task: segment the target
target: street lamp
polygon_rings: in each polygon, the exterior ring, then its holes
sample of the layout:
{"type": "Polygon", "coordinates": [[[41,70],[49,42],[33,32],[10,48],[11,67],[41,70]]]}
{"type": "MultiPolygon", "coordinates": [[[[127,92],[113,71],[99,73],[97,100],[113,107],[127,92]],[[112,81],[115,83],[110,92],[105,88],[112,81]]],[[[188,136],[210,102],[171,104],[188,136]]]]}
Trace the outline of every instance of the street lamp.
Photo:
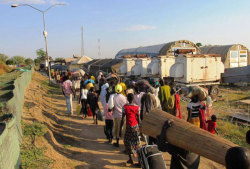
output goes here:
{"type": "Polygon", "coordinates": [[[28,6],[42,13],[43,15],[43,19],[44,29],[43,34],[45,38],[46,51],[46,55],[48,64],[49,78],[49,82],[51,82],[51,77],[50,68],[49,59],[48,52],[47,37],[46,27],[45,20],[45,12],[52,8],[53,7],[59,5],[66,5],[64,4],[55,4],[50,7],[47,9],[43,11],[32,6],[28,4],[14,4],[10,6],[13,8],[20,6],[28,6]]]}

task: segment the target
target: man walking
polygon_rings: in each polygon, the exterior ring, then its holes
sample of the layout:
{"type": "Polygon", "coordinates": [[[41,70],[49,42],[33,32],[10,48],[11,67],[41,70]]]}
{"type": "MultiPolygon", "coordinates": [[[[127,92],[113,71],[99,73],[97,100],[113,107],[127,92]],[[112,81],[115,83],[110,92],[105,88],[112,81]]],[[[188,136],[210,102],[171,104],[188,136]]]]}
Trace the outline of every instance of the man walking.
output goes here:
{"type": "Polygon", "coordinates": [[[115,91],[116,93],[111,95],[109,99],[108,104],[109,111],[113,111],[114,125],[114,136],[116,137],[117,143],[112,144],[117,147],[119,147],[119,132],[121,127],[122,111],[123,106],[125,105],[127,101],[124,95],[120,93],[122,92],[122,86],[118,84],[115,87],[115,91]]]}
{"type": "Polygon", "coordinates": [[[73,89],[72,87],[72,83],[69,79],[69,78],[68,74],[66,77],[65,75],[65,80],[62,84],[62,89],[63,95],[64,95],[66,99],[66,103],[68,116],[73,115],[73,109],[72,98],[72,94],[74,94],[74,98],[75,98],[75,94],[73,89]]]}

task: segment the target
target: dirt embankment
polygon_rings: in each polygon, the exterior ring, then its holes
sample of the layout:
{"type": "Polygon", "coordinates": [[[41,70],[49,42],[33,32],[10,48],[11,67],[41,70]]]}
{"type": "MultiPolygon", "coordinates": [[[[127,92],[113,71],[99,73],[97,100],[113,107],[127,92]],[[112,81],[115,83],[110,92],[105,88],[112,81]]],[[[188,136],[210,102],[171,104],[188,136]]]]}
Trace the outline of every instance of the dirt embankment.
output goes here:
{"type": "MultiPolygon", "coordinates": [[[[54,161],[53,162],[50,168],[61,168],[65,169],[72,168],[87,168],[91,169],[112,168],[127,168],[125,163],[129,158],[123,154],[124,146],[122,145],[118,148],[106,143],[106,140],[103,131],[104,122],[99,122],[98,126],[92,124],[93,122],[91,117],[84,119],[75,115],[68,117],[66,111],[65,100],[59,88],[49,87],[46,82],[48,79],[35,71],[32,81],[26,91],[25,98],[23,120],[26,123],[32,123],[36,121],[46,124],[48,131],[45,136],[35,140],[35,145],[38,147],[42,147],[46,148],[45,155],[54,161]]],[[[200,168],[204,169],[219,168],[223,168],[222,166],[204,158],[202,158],[200,168]]],[[[169,167],[170,162],[170,157],[168,153],[164,153],[164,159],[169,167]]],[[[136,168],[136,166],[130,166],[130,168],[136,168]]],[[[76,103],[74,100],[74,107],[76,107],[76,103]]]]}

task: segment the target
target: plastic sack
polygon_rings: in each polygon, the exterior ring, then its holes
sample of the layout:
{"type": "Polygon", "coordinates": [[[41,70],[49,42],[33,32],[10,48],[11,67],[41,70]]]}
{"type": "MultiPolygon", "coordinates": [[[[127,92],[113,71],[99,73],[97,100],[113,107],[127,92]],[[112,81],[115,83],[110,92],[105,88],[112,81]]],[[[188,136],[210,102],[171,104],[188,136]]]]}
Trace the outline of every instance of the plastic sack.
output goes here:
{"type": "Polygon", "coordinates": [[[77,112],[77,116],[81,115],[80,114],[81,108],[79,103],[76,108],[77,112]]]}
{"type": "Polygon", "coordinates": [[[102,110],[96,110],[97,112],[96,111],[98,120],[103,121],[104,121],[103,115],[101,111],[102,110]]]}
{"type": "Polygon", "coordinates": [[[88,109],[87,114],[89,116],[93,116],[91,109],[88,109]]]}

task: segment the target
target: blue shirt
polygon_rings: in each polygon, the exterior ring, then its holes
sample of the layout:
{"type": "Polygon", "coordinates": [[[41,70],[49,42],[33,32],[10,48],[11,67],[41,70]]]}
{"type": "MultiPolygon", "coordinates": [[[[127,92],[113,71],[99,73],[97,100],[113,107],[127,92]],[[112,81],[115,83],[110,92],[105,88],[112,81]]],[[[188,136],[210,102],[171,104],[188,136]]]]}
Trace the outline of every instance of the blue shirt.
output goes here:
{"type": "Polygon", "coordinates": [[[90,79],[87,80],[83,83],[86,85],[89,83],[87,82],[92,82],[90,83],[95,84],[94,80],[90,79]]]}

